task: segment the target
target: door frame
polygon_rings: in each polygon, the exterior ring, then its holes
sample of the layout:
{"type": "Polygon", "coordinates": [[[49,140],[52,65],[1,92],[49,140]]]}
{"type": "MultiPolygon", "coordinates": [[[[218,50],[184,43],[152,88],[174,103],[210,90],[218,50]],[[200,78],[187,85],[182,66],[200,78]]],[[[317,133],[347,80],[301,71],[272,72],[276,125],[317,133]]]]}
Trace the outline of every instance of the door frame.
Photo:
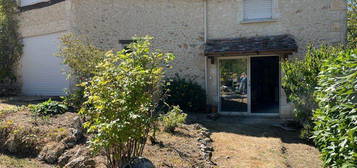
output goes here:
{"type": "Polygon", "coordinates": [[[281,56],[277,55],[251,55],[249,56],[233,56],[221,57],[217,57],[217,78],[217,83],[218,81],[217,87],[217,91],[218,113],[223,115],[227,115],[248,116],[280,116],[281,110],[280,104],[281,105],[280,99],[282,90],[281,83],[281,66],[280,62],[281,60],[281,56]],[[254,57],[270,57],[273,56],[279,57],[279,104],[278,108],[279,113],[252,113],[251,110],[251,58],[254,57]],[[247,73],[248,79],[247,83],[248,83],[247,87],[248,91],[248,108],[247,112],[229,112],[221,111],[221,94],[220,87],[221,89],[221,84],[220,77],[221,79],[220,66],[220,61],[223,60],[228,60],[232,59],[247,59],[247,73]]]}

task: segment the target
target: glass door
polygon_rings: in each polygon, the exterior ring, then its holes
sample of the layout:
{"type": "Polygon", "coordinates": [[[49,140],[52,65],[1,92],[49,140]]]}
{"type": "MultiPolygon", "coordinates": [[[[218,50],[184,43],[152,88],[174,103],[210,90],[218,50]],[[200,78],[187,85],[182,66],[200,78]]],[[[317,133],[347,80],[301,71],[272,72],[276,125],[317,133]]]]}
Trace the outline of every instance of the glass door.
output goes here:
{"type": "Polygon", "coordinates": [[[241,58],[237,59],[219,59],[219,105],[220,103],[219,110],[220,112],[224,113],[228,112],[233,113],[248,113],[249,102],[249,98],[248,96],[250,92],[248,82],[249,81],[248,76],[248,58],[241,58]]]}

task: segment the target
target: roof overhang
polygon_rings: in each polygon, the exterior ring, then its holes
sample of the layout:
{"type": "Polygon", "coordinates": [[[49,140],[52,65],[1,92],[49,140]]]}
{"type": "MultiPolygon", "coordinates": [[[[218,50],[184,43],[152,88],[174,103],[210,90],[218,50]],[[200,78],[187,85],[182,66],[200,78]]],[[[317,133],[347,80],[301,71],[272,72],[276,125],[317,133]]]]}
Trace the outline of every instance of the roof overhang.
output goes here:
{"type": "Polygon", "coordinates": [[[281,55],[286,56],[292,54],[297,51],[298,48],[296,42],[292,36],[288,35],[280,35],[276,36],[268,36],[258,37],[244,38],[228,39],[208,40],[205,46],[205,56],[209,57],[222,56],[238,56],[261,55],[281,55]]]}

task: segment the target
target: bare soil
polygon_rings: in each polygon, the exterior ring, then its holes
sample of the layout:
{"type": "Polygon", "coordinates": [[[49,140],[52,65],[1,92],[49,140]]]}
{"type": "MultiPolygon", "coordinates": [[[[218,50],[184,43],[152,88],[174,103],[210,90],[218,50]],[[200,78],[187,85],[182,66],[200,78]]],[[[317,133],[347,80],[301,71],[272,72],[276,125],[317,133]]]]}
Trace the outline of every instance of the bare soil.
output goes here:
{"type": "MultiPolygon", "coordinates": [[[[273,119],[259,119],[239,117],[222,117],[215,121],[208,120],[205,115],[194,115],[190,117],[190,123],[198,122],[210,130],[213,143],[212,145],[214,149],[212,161],[218,165],[213,167],[221,168],[322,168],[318,150],[314,147],[305,143],[298,138],[298,132],[290,132],[270,126],[274,123],[279,122],[279,120],[273,119]]],[[[175,134],[166,133],[161,131],[157,133],[157,140],[162,143],[154,146],[148,141],[143,155],[150,160],[159,168],[183,168],[200,167],[204,168],[212,167],[203,157],[197,140],[199,132],[194,125],[184,125],[176,130],[175,134]]],[[[20,105],[25,105],[33,103],[35,99],[26,98],[16,99],[9,98],[5,99],[0,99],[0,123],[6,121],[10,120],[19,125],[38,128],[43,134],[50,135],[44,137],[51,137],[57,136],[66,128],[71,127],[71,121],[77,114],[73,113],[69,113],[45,119],[34,119],[28,110],[19,108],[20,105]]],[[[57,166],[42,163],[35,158],[20,158],[16,156],[11,156],[0,153],[0,168],[48,168],[57,166]]],[[[95,159],[99,168],[105,168],[105,158],[100,156],[95,159]]],[[[51,142],[51,138],[43,140],[51,142]]]]}
{"type": "MultiPolygon", "coordinates": [[[[173,134],[160,131],[157,132],[156,138],[159,144],[152,145],[149,140],[146,145],[144,153],[144,156],[150,160],[159,168],[189,168],[193,167],[202,168],[206,168],[211,167],[209,163],[204,158],[200,149],[200,145],[197,139],[200,131],[192,125],[183,125],[175,130],[173,134]]],[[[41,136],[41,140],[38,144],[41,148],[46,144],[59,141],[58,137],[62,134],[67,134],[67,129],[72,127],[73,119],[79,115],[75,113],[67,113],[53,117],[41,118],[35,118],[27,108],[21,108],[22,105],[34,104],[40,102],[37,98],[15,98],[8,98],[6,99],[0,99],[0,124],[9,122],[13,123],[18,128],[29,128],[38,130],[37,132],[38,136],[41,136]]],[[[15,167],[14,165],[18,165],[18,167],[34,168],[39,167],[55,167],[55,165],[49,165],[39,161],[35,158],[22,158],[18,156],[11,156],[0,153],[0,157],[2,161],[0,161],[0,168],[15,167]]],[[[94,158],[97,163],[96,167],[101,168],[105,168],[105,158],[102,156],[98,156],[94,158]]]]}
{"type": "Polygon", "coordinates": [[[273,127],[272,124],[282,121],[275,119],[261,119],[253,117],[222,117],[216,121],[202,120],[200,122],[212,132],[213,146],[215,150],[213,154],[213,161],[217,163],[219,168],[321,168],[322,164],[319,151],[313,146],[299,139],[299,131],[286,131],[280,128],[273,127]]]}

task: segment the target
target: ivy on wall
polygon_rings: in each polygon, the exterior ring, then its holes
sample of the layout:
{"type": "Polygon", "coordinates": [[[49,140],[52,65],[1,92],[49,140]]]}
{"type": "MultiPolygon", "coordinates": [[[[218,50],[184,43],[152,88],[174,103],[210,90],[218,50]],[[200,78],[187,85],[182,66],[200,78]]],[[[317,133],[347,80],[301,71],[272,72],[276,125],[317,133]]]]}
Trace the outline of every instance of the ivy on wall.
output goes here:
{"type": "Polygon", "coordinates": [[[16,77],[15,73],[17,64],[21,58],[23,45],[22,40],[18,31],[18,23],[17,16],[18,8],[16,1],[8,0],[0,0],[0,83],[11,83],[16,81],[16,77]]]}

